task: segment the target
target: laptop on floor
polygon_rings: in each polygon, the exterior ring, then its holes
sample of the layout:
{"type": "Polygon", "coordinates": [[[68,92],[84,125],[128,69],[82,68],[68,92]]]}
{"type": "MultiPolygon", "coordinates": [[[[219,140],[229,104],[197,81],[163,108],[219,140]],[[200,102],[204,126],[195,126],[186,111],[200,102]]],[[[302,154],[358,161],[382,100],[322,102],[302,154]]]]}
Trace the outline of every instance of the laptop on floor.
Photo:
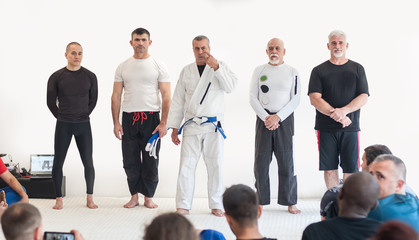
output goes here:
{"type": "Polygon", "coordinates": [[[31,154],[30,157],[30,178],[33,179],[47,179],[52,178],[52,170],[54,158],[54,154],[31,154]]]}

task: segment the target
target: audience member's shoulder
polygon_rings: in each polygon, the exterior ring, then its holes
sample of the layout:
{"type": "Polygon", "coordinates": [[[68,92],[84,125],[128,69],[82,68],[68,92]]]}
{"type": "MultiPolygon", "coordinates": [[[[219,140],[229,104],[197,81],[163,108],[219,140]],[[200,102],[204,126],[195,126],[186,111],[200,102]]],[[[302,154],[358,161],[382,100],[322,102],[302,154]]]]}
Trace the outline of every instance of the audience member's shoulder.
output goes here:
{"type": "Polygon", "coordinates": [[[407,195],[408,193],[412,195],[418,199],[418,197],[414,190],[408,185],[406,183],[405,187],[405,191],[407,195]]]}
{"type": "Polygon", "coordinates": [[[209,229],[205,229],[200,232],[200,239],[203,240],[225,240],[225,238],[223,234],[222,233],[215,230],[209,229]]]}

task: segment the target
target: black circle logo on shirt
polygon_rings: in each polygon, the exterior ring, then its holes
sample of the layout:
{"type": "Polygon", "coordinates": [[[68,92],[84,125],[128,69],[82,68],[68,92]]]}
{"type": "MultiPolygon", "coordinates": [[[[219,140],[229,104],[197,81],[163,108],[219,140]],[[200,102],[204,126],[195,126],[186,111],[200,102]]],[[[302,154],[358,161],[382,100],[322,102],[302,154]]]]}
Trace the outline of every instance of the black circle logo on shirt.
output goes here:
{"type": "Polygon", "coordinates": [[[267,93],[269,91],[269,87],[266,85],[261,85],[261,90],[263,93],[267,93]]]}

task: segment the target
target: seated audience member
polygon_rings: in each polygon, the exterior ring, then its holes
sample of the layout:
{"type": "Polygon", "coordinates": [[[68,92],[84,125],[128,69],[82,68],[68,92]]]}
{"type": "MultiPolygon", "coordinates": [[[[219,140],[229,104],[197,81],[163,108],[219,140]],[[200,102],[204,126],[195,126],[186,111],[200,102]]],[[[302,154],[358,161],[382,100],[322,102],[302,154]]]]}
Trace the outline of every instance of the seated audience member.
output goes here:
{"type": "Polygon", "coordinates": [[[258,218],[260,218],[262,211],[262,207],[259,203],[256,193],[249,187],[240,183],[239,185],[234,185],[227,189],[226,190],[223,195],[223,203],[225,212],[225,216],[230,227],[237,239],[250,239],[257,240],[257,239],[274,240],[271,238],[264,238],[259,231],[258,226],[258,218]]]}
{"type": "Polygon", "coordinates": [[[402,160],[397,157],[390,154],[379,155],[370,166],[369,169],[370,173],[376,178],[380,186],[379,204],[379,208],[373,210],[368,216],[372,218],[383,222],[391,220],[398,220],[406,223],[413,227],[417,231],[419,231],[419,200],[411,194],[405,192],[406,171],[406,167],[402,160]]]}
{"type": "Polygon", "coordinates": [[[398,221],[389,221],[387,222],[382,224],[378,229],[376,233],[373,238],[370,239],[372,240],[419,240],[419,234],[410,226],[402,222],[398,221]]]}
{"type": "MultiPolygon", "coordinates": [[[[7,208],[4,212],[1,218],[1,224],[4,236],[5,236],[6,240],[15,240],[19,239],[32,240],[42,240],[44,235],[41,215],[39,211],[35,206],[28,203],[16,203],[7,208]]],[[[75,240],[85,240],[78,230],[70,230],[75,236],[75,240]]]]}
{"type": "Polygon", "coordinates": [[[16,202],[22,201],[23,202],[29,202],[28,196],[25,191],[24,189],[15,177],[9,172],[2,159],[0,157],[0,178],[9,186],[2,189],[0,189],[0,200],[0,205],[7,207],[7,205],[10,205],[16,202]],[[1,204],[2,201],[3,202],[4,200],[4,204],[1,204]]]}
{"type": "Polygon", "coordinates": [[[381,222],[367,218],[369,211],[375,208],[380,190],[378,183],[369,173],[363,172],[359,172],[353,174],[346,179],[339,193],[338,197],[339,213],[337,217],[311,224],[304,230],[302,238],[304,240],[317,240],[338,239],[342,240],[349,239],[353,240],[362,239],[366,239],[374,235],[381,222]]]}
{"type": "Polygon", "coordinates": [[[165,213],[154,218],[150,224],[146,227],[145,232],[143,239],[146,240],[172,240],[176,239],[183,240],[225,240],[224,236],[221,233],[214,230],[208,229],[200,231],[197,231],[189,220],[184,216],[180,214],[176,213],[165,213]]]}
{"type": "MultiPolygon", "coordinates": [[[[320,207],[320,214],[322,220],[330,218],[337,217],[338,215],[338,206],[336,202],[339,192],[343,184],[338,185],[338,186],[328,189],[323,196],[321,200],[320,207]]],[[[361,167],[363,171],[369,172],[368,167],[373,161],[376,157],[382,154],[393,154],[387,146],[379,144],[375,144],[367,147],[364,151],[362,158],[362,163],[361,167]]]]}

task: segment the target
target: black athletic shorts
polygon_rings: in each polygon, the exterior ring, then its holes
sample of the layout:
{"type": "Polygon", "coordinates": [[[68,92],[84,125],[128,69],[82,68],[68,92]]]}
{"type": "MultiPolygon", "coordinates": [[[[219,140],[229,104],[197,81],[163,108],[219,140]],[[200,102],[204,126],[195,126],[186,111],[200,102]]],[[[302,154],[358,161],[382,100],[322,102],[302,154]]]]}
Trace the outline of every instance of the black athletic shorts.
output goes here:
{"type": "Polygon", "coordinates": [[[359,132],[330,132],[320,131],[316,130],[319,150],[319,170],[334,170],[338,169],[339,164],[340,165],[344,173],[351,173],[358,172],[360,167],[359,150],[359,132]]]}

